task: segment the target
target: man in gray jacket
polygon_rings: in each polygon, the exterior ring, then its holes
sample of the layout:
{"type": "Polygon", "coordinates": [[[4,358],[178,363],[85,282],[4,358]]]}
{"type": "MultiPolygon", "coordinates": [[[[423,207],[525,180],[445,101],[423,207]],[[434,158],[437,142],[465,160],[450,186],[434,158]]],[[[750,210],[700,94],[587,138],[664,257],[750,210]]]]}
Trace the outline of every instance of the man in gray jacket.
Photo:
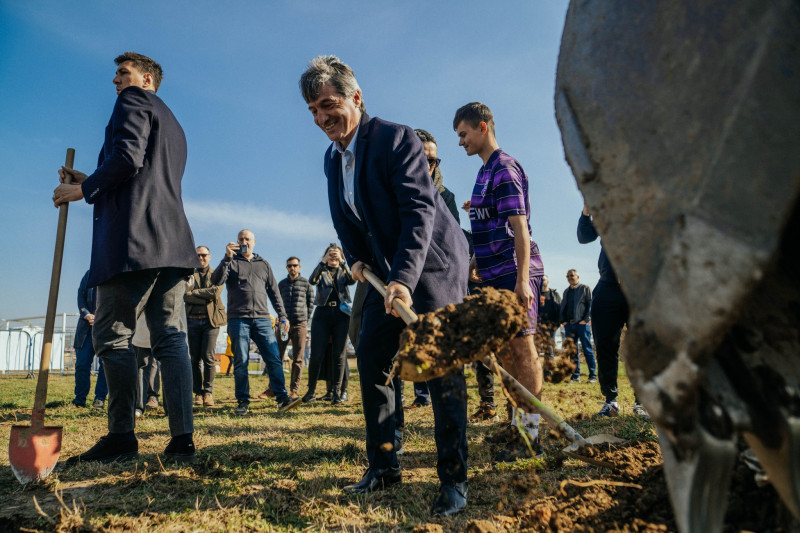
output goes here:
{"type": "Polygon", "coordinates": [[[238,404],[234,412],[240,415],[247,414],[250,400],[248,368],[250,339],[254,341],[267,367],[270,385],[278,403],[279,412],[285,412],[299,404],[301,399],[290,399],[285,387],[285,380],[276,340],[270,321],[268,297],[279,317],[281,331],[288,331],[289,325],[277,281],[268,262],[252,252],[256,241],[253,232],[245,228],[238,233],[238,244],[230,241],[226,248],[226,254],[211,277],[212,285],[226,284],[228,299],[228,333],[233,353],[235,394],[238,404]]]}
{"type": "Polygon", "coordinates": [[[588,383],[596,383],[597,379],[594,352],[592,347],[589,327],[591,302],[592,296],[589,286],[579,283],[579,274],[577,270],[571,269],[566,273],[569,286],[565,291],[561,303],[561,323],[565,329],[565,337],[573,340],[576,346],[575,359],[577,367],[570,381],[578,382],[580,378],[580,354],[577,348],[577,343],[581,344],[589,370],[588,383]]]}

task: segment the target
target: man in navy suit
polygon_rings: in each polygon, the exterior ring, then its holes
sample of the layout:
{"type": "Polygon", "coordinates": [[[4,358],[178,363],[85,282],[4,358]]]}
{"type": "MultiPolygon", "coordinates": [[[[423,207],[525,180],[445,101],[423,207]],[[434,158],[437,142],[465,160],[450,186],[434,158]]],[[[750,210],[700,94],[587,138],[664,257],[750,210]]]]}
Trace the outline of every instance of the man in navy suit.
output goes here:
{"type": "MultiPolygon", "coordinates": [[[[432,183],[422,143],[412,128],[368,116],[353,71],[335,56],[319,56],[312,61],[300,81],[301,91],[315,122],[333,142],[325,154],[324,167],[328,182],[329,204],[334,225],[355,279],[364,282],[363,270],[367,267],[389,283],[385,299],[370,286],[364,302],[361,334],[356,355],[360,374],[366,430],[366,445],[369,468],[360,482],[344,487],[345,492],[365,493],[401,482],[401,471],[394,444],[396,393],[392,384],[385,385],[404,324],[392,309],[392,301],[397,297],[421,314],[461,300],[467,291],[468,246],[461,230],[432,183]]],[[[438,458],[437,469],[441,486],[432,508],[433,515],[446,516],[465,508],[467,498],[466,387],[462,370],[428,382],[432,400],[438,458]]]]}
{"type": "MultiPolygon", "coordinates": [[[[89,271],[87,271],[80,282],[77,299],[80,316],[77,323],[74,339],[75,359],[75,397],[71,403],[79,407],[84,407],[87,395],[90,389],[90,383],[91,367],[95,357],[95,353],[92,341],[92,328],[95,316],[94,314],[96,306],[95,289],[88,286],[89,271]]],[[[99,368],[95,389],[95,396],[93,407],[102,410],[105,406],[105,400],[108,392],[102,363],[99,368]]]]}
{"type": "Polygon", "coordinates": [[[184,212],[181,196],[181,183],[187,156],[186,140],[182,128],[170,110],[156,94],[162,78],[162,69],[154,60],[140,54],[129,52],[116,57],[117,70],[113,82],[118,96],[106,133],[97,168],[91,176],[63,167],[58,171],[62,184],[55,189],[53,199],[55,205],[84,199],[94,206],[92,255],[88,286],[97,286],[97,305],[93,330],[94,346],[103,363],[109,390],[108,420],[109,433],[88,451],[67,460],[68,465],[84,461],[114,462],[135,458],[138,454],[138,442],[134,432],[137,389],[137,359],[130,343],[138,316],[144,313],[149,330],[153,354],[160,361],[163,378],[170,385],[164,393],[169,409],[170,442],[164,452],[166,458],[178,461],[190,460],[194,457],[192,401],[192,376],[186,338],[186,320],[183,302],[186,279],[198,265],[193,236],[184,212]],[[73,184],[63,183],[72,176],[73,184]]]}

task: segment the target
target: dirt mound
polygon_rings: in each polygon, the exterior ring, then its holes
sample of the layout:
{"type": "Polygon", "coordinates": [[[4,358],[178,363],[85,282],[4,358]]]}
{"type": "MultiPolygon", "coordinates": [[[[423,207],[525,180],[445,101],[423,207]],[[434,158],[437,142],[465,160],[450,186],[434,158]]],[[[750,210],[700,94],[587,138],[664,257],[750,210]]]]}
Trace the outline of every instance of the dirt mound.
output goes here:
{"type": "Polygon", "coordinates": [[[526,314],[513,292],[486,287],[465,298],[463,303],[449,305],[434,312],[420,315],[418,321],[409,325],[400,336],[398,364],[399,369],[397,373],[402,380],[422,381],[443,375],[464,365],[498,351],[526,324],[526,314]]]}
{"type": "Polygon", "coordinates": [[[608,475],[582,480],[564,480],[553,495],[537,501],[521,502],[512,510],[522,529],[530,529],[538,531],[675,531],[676,528],[661,468],[662,460],[658,444],[650,442],[634,442],[596,447],[593,454],[594,458],[614,464],[618,467],[608,475]]]}

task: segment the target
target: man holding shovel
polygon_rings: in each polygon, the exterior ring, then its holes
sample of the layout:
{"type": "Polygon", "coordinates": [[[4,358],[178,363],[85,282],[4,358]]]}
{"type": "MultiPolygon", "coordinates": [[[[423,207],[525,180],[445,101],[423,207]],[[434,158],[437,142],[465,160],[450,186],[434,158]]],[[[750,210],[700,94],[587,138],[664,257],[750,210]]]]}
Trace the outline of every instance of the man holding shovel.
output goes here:
{"type": "Polygon", "coordinates": [[[137,359],[130,343],[138,316],[144,313],[149,328],[153,355],[160,361],[165,382],[171,384],[164,392],[169,408],[170,441],[164,452],[166,458],[181,461],[194,457],[192,399],[192,375],[186,339],[186,320],[183,299],[186,279],[198,265],[193,236],[184,212],[180,193],[187,152],[186,141],[182,128],[168,107],[156,94],[162,78],[162,69],[154,60],[140,54],[128,52],[116,57],[117,71],[113,80],[118,97],[106,131],[97,169],[89,176],[65,167],[58,170],[62,184],[54,190],[53,199],[55,206],[83,199],[94,206],[93,238],[89,286],[97,286],[97,306],[93,331],[94,346],[104,365],[109,392],[108,418],[109,433],[88,451],[67,460],[67,466],[83,461],[113,462],[135,458],[138,454],[138,442],[134,433],[137,390],[137,359]]]}
{"type": "MultiPolygon", "coordinates": [[[[365,493],[401,482],[401,471],[394,444],[395,428],[396,391],[392,383],[386,384],[404,323],[393,310],[392,301],[398,299],[422,313],[462,301],[467,289],[468,247],[462,232],[433,185],[422,143],[412,128],[369,117],[366,113],[361,91],[351,68],[334,56],[320,56],[312,60],[300,80],[301,91],[315,122],[332,142],[325,154],[324,162],[332,220],[355,280],[365,282],[364,269],[369,268],[388,283],[385,299],[372,286],[368,290],[363,304],[361,333],[356,354],[360,376],[366,428],[366,445],[369,468],[361,481],[343,488],[348,493],[365,493]]],[[[434,516],[450,515],[464,508],[467,502],[466,389],[462,370],[428,381],[433,409],[438,460],[437,469],[441,485],[432,509],[434,516]]]]}
{"type": "MultiPolygon", "coordinates": [[[[500,149],[495,137],[493,115],[487,106],[477,101],[458,108],[453,121],[453,127],[468,156],[478,154],[484,163],[479,172],[468,207],[478,274],[485,285],[513,291],[528,313],[528,323],[498,356],[503,367],[537,398],[541,399],[543,377],[541,364],[533,341],[537,323],[537,315],[543,271],[543,267],[537,244],[531,239],[529,222],[530,212],[527,176],[519,163],[500,149]]],[[[492,458],[498,462],[508,462],[531,456],[531,448],[536,455],[542,454],[538,433],[540,414],[520,412],[513,408],[511,426],[486,440],[504,446],[492,458]],[[532,448],[522,439],[516,427],[520,421],[533,443],[532,448]]]]}

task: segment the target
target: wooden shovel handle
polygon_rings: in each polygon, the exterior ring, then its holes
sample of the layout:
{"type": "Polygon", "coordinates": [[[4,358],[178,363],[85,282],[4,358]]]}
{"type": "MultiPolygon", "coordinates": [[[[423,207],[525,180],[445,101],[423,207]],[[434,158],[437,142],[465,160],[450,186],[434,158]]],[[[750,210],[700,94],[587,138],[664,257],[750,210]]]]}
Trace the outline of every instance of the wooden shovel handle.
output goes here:
{"type": "MultiPolygon", "coordinates": [[[[417,315],[410,307],[401,300],[395,298],[392,302],[393,309],[397,312],[406,324],[409,324],[417,321],[417,315]]],[[[363,268],[362,273],[369,282],[381,295],[385,297],[387,293],[387,288],[383,281],[375,275],[372,271],[367,268],[363,268]]]]}
{"type": "MultiPolygon", "coordinates": [[[[64,203],[59,208],[59,215],[54,255],[45,325],[42,351],[33,409],[32,425],[37,423],[46,404],[48,381],[55,321],[63,256],[68,212],[68,203],[64,203]]],[[[75,149],[67,148],[65,167],[71,169],[73,168],[75,153],[75,149]]],[[[65,183],[69,183],[72,179],[68,173],[65,178],[65,183]]]]}

